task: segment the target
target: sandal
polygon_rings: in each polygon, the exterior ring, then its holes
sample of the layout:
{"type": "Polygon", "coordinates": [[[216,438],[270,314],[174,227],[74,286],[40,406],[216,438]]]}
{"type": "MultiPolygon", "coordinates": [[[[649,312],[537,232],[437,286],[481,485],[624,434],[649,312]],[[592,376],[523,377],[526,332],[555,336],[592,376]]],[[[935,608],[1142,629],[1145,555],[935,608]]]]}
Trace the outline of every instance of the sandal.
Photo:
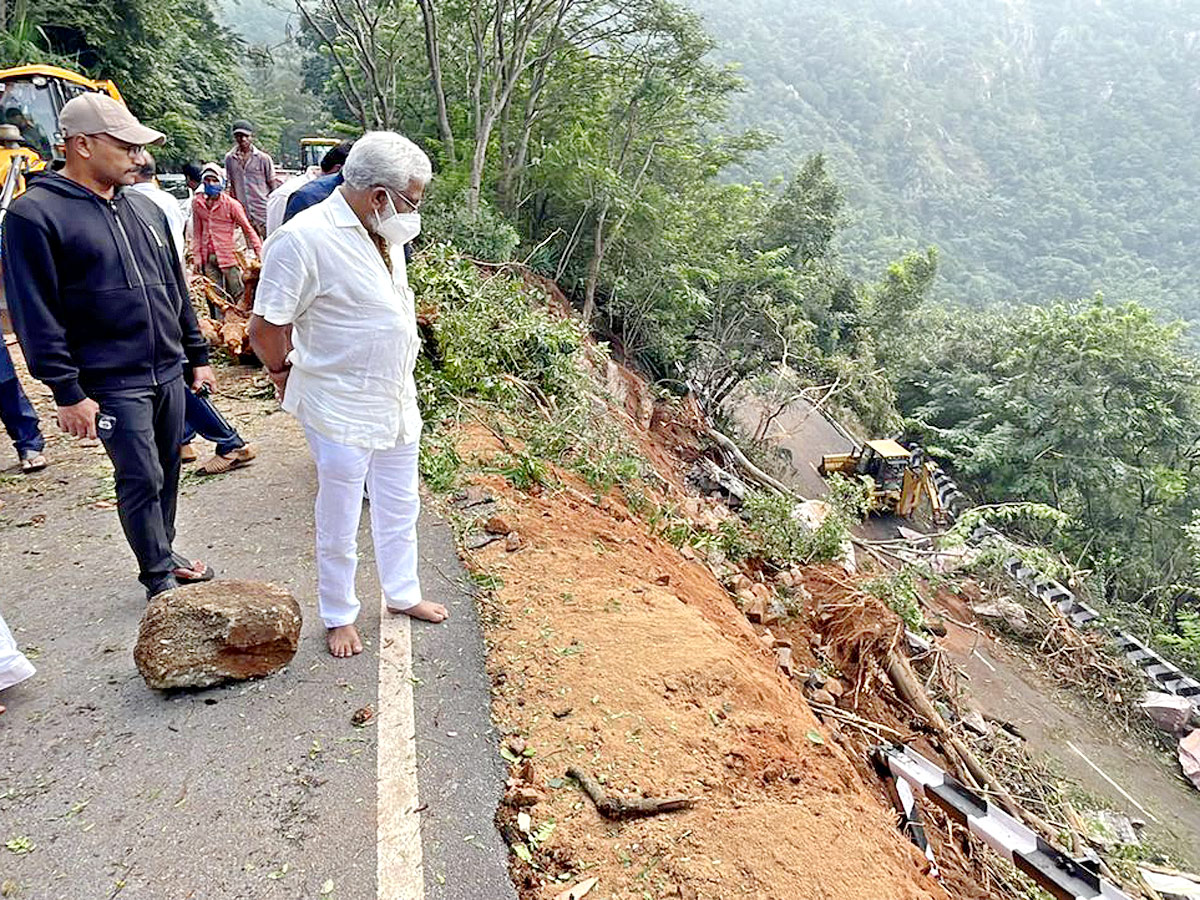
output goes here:
{"type": "Polygon", "coordinates": [[[21,471],[25,474],[28,474],[40,471],[46,468],[48,464],[48,460],[42,452],[31,450],[24,450],[19,453],[21,471]]]}
{"type": "Polygon", "coordinates": [[[196,468],[195,472],[200,475],[216,475],[225,473],[249,464],[257,456],[255,448],[251,445],[246,445],[226,454],[217,454],[196,468]]]}
{"type": "Polygon", "coordinates": [[[180,585],[206,582],[212,580],[216,574],[213,568],[198,560],[189,561],[187,565],[180,565],[173,569],[171,574],[180,585]]]}

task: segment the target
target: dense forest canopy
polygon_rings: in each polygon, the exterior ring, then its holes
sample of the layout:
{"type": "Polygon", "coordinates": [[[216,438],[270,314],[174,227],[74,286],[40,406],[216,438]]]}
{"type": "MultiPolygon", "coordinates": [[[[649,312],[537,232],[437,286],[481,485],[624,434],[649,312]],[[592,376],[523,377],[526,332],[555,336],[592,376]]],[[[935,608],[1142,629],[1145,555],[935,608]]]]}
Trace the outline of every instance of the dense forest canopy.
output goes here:
{"type": "Polygon", "coordinates": [[[854,217],[840,242],[848,260],[872,267],[913,243],[937,245],[941,261],[937,294],[975,306],[1002,299],[1041,303],[1056,297],[1105,296],[1136,299],[1190,318],[1200,317],[1200,264],[1197,255],[1200,154],[1195,146],[1200,96],[1200,4],[1178,0],[749,0],[738,3],[689,0],[718,38],[717,57],[740,64],[748,89],[730,108],[733,127],[762,126],[780,140],[746,165],[749,173],[765,179],[817,150],[827,155],[834,175],[846,185],[854,217]]]}

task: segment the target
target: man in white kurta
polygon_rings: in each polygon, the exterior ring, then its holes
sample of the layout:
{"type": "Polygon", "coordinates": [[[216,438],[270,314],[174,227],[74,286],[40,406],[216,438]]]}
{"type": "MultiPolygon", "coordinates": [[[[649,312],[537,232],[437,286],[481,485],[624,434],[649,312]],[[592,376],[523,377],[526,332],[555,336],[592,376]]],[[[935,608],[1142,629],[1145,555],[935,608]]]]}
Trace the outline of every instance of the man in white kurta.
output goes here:
{"type": "Polygon", "coordinates": [[[365,484],[369,491],[372,535],[382,590],[387,609],[432,622],[445,620],[446,608],[423,599],[417,574],[418,452],[421,422],[413,373],[420,346],[412,291],[408,287],[403,248],[420,230],[418,207],[432,171],[427,156],[409,140],[391,132],[373,132],[357,141],[343,168],[345,183],[323,202],[301,212],[275,232],[266,244],[251,326],[251,341],[277,388],[283,407],[302,423],[317,470],[316,541],[319,613],[326,627],[330,652],[339,658],[361,652],[362,644],[354,624],[361,608],[355,590],[357,534],[365,484]]]}

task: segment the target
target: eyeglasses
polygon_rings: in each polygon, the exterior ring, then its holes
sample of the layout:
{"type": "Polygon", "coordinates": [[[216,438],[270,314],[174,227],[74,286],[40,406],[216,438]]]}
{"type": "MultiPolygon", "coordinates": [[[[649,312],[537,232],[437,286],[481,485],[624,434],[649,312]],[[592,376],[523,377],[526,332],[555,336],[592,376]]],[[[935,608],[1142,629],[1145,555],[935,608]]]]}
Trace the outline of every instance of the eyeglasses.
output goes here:
{"type": "Polygon", "coordinates": [[[89,137],[98,139],[122,150],[132,159],[136,159],[144,153],[145,149],[144,145],[129,144],[110,138],[103,134],[94,134],[89,137]]]}
{"type": "Polygon", "coordinates": [[[415,202],[403,192],[385,187],[381,185],[380,186],[389,196],[394,195],[398,195],[413,212],[418,212],[423,200],[415,202]]]}

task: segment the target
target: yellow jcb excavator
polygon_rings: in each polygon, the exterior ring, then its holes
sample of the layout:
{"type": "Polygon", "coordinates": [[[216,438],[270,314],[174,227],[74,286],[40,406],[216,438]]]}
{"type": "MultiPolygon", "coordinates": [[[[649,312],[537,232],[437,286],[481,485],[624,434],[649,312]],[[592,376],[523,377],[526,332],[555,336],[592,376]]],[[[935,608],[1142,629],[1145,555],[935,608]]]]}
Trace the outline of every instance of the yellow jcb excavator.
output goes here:
{"type": "Polygon", "coordinates": [[[0,70],[0,125],[6,125],[4,138],[0,143],[0,219],[6,211],[11,200],[24,190],[25,176],[43,169],[64,157],[65,148],[58,126],[59,111],[66,102],[83,92],[103,92],[122,102],[121,94],[111,81],[96,81],[59,67],[46,65],[26,65],[0,70]]]}
{"type": "Polygon", "coordinates": [[[872,511],[909,518],[916,512],[923,498],[928,500],[933,520],[940,523],[945,514],[933,478],[935,467],[932,462],[925,461],[921,450],[909,450],[892,439],[871,440],[848,453],[823,455],[819,470],[822,476],[838,473],[848,476],[867,475],[874,481],[872,511]]]}
{"type": "Polygon", "coordinates": [[[300,139],[301,171],[311,167],[318,166],[326,153],[341,143],[338,138],[308,136],[300,139]]]}

